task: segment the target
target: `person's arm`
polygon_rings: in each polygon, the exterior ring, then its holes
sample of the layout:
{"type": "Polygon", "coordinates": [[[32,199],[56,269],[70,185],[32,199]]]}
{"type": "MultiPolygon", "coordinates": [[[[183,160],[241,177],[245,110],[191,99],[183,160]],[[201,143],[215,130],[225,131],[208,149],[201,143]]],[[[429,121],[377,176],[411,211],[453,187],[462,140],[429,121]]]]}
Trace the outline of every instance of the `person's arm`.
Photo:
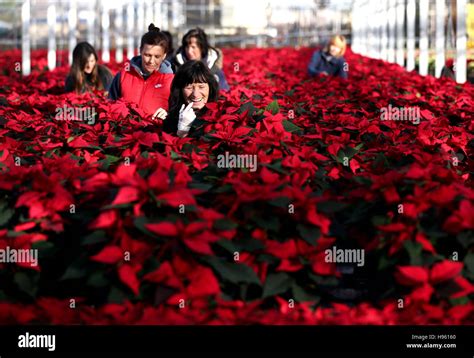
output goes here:
{"type": "Polygon", "coordinates": [[[308,71],[311,76],[314,76],[321,73],[322,72],[318,69],[319,67],[321,62],[321,58],[320,51],[315,51],[308,66],[308,71]]]}
{"type": "Polygon", "coordinates": [[[109,89],[108,99],[116,100],[121,97],[120,77],[120,71],[113,79],[109,89]]]}
{"type": "Polygon", "coordinates": [[[345,60],[343,58],[342,61],[341,61],[336,75],[342,78],[343,79],[347,79],[348,77],[348,66],[345,60]]]}
{"type": "Polygon", "coordinates": [[[219,86],[219,89],[225,91],[229,91],[230,89],[230,87],[227,81],[224,73],[223,70],[218,70],[216,74],[219,86]]]}

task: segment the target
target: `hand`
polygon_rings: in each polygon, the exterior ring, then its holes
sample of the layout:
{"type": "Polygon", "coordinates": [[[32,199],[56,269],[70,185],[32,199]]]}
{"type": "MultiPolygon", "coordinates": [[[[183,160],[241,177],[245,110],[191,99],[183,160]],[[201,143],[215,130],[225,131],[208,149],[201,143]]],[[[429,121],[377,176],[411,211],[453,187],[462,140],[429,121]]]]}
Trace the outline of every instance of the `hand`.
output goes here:
{"type": "Polygon", "coordinates": [[[196,119],[196,116],[192,108],[193,102],[191,102],[185,107],[184,103],[179,111],[178,132],[184,133],[183,132],[187,133],[190,130],[192,122],[196,119]]]}
{"type": "Polygon", "coordinates": [[[152,119],[155,120],[159,118],[164,120],[167,116],[167,111],[165,109],[161,108],[160,108],[153,114],[152,119]]]}

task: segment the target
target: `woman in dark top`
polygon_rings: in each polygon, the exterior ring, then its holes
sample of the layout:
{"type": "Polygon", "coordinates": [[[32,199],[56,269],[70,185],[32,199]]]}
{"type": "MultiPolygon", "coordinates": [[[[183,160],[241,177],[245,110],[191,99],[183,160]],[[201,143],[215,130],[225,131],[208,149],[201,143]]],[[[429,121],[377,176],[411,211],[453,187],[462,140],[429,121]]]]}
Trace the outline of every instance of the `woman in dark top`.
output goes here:
{"type": "Polygon", "coordinates": [[[201,28],[197,28],[188,31],[182,38],[182,45],[176,52],[176,54],[173,59],[173,64],[174,68],[178,68],[188,61],[193,60],[201,61],[206,64],[218,82],[220,90],[228,91],[230,88],[223,70],[223,55],[222,51],[209,45],[206,33],[201,28]]]}
{"type": "Polygon", "coordinates": [[[208,67],[201,61],[191,60],[180,66],[171,85],[171,92],[169,102],[170,113],[164,122],[164,131],[184,137],[193,132],[200,122],[200,118],[207,112],[206,104],[210,102],[216,102],[218,97],[218,84],[216,79],[212,74],[208,67]]]}
{"type": "Polygon", "coordinates": [[[343,56],[346,49],[346,39],[342,36],[334,36],[323,50],[319,50],[314,52],[308,68],[308,72],[310,76],[321,75],[337,76],[342,78],[347,79],[348,75],[348,66],[343,56]]]}
{"type": "Polygon", "coordinates": [[[86,42],[82,42],[77,44],[73,51],[73,61],[70,72],[65,81],[65,92],[74,92],[77,94],[98,90],[108,92],[113,77],[110,71],[107,67],[98,64],[98,56],[93,46],[86,42]]]}

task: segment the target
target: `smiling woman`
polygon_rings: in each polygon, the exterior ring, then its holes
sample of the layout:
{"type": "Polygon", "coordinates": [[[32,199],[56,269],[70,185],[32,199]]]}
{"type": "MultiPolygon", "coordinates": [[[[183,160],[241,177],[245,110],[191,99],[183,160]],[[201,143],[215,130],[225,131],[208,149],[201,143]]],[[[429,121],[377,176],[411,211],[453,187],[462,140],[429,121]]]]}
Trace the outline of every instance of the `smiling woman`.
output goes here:
{"type": "Polygon", "coordinates": [[[165,119],[167,115],[168,105],[168,101],[171,83],[174,77],[171,65],[165,58],[169,50],[169,43],[165,34],[152,24],[150,24],[148,32],[141,38],[140,55],[132,58],[130,62],[126,62],[122,70],[118,73],[114,79],[110,89],[109,98],[114,99],[122,98],[127,101],[137,104],[142,111],[145,118],[150,116],[154,119],[165,119]]]}
{"type": "Polygon", "coordinates": [[[70,72],[65,81],[65,92],[74,92],[78,94],[98,90],[103,90],[108,91],[110,85],[113,77],[111,72],[106,66],[98,64],[98,56],[93,46],[86,42],[82,42],[77,44],[73,52],[73,61],[70,72]]]}
{"type": "Polygon", "coordinates": [[[196,118],[200,118],[206,111],[206,104],[210,102],[216,102],[218,95],[218,85],[217,81],[209,69],[202,61],[190,60],[180,67],[171,85],[171,94],[169,102],[170,111],[170,115],[164,123],[164,131],[174,133],[181,137],[186,136],[191,129],[196,127],[196,118]]]}

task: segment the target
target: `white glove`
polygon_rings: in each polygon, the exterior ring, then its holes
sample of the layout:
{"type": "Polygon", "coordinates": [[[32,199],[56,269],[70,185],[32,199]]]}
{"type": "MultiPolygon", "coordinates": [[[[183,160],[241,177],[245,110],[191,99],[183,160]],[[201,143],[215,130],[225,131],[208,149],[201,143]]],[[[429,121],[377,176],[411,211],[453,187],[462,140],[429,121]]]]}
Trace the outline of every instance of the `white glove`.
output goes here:
{"type": "Polygon", "coordinates": [[[193,102],[191,102],[185,107],[184,103],[179,112],[178,130],[178,134],[179,136],[183,136],[187,134],[191,127],[192,122],[196,119],[196,116],[192,108],[193,102]]]}

